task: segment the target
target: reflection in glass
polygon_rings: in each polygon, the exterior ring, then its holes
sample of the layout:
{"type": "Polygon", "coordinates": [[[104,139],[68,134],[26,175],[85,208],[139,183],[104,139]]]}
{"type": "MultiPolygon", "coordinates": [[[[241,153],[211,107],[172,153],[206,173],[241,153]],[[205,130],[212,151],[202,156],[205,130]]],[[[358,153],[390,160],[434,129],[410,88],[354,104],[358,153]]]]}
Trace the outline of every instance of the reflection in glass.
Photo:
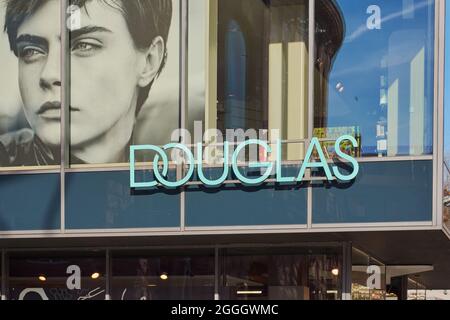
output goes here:
{"type": "Polygon", "coordinates": [[[450,159],[449,154],[444,155],[446,158],[443,164],[443,225],[450,229],[450,174],[449,161],[450,159]]]}
{"type": "MultiPolygon", "coordinates": [[[[444,145],[443,166],[442,172],[443,178],[443,224],[450,230],[450,77],[449,79],[450,71],[450,62],[448,58],[449,55],[447,53],[445,61],[445,66],[444,109],[444,134],[443,141],[444,145]]],[[[446,51],[449,52],[450,34],[450,24],[446,22],[446,30],[445,34],[446,38],[446,51]]],[[[450,6],[446,6],[446,18],[450,17],[450,6]]]]}
{"type": "MultiPolygon", "coordinates": [[[[218,97],[207,101],[205,111],[206,129],[219,129],[224,135],[227,129],[253,129],[265,139],[305,139],[307,134],[308,60],[308,3],[304,0],[287,1],[283,0],[272,1],[260,0],[241,1],[237,0],[219,0],[216,10],[210,10],[210,32],[214,32],[213,23],[217,20],[217,33],[210,37],[209,49],[211,50],[217,46],[217,52],[211,51],[217,64],[208,66],[209,79],[207,96],[218,97]],[[215,69],[215,78],[211,75],[215,69]],[[269,131],[277,129],[278,133],[269,131]]],[[[283,153],[285,158],[299,159],[304,152],[304,146],[301,142],[284,147],[283,153]]],[[[227,135],[227,141],[234,138],[227,135]]]]}
{"type": "Polygon", "coordinates": [[[361,251],[355,248],[352,248],[352,300],[386,300],[386,267],[378,261],[367,255],[361,251]]]}
{"type": "Polygon", "coordinates": [[[414,278],[408,278],[407,299],[408,300],[427,300],[427,292],[426,287],[422,284],[420,282],[420,277],[414,276],[412,277],[414,278]]]}
{"type": "MultiPolygon", "coordinates": [[[[262,0],[219,0],[216,8],[211,1],[209,7],[209,33],[208,52],[218,64],[207,63],[208,72],[207,95],[205,114],[206,129],[218,129],[224,134],[227,129],[255,129],[262,139],[275,140],[279,138],[292,141],[283,146],[283,160],[298,160],[304,156],[305,146],[302,140],[307,138],[308,128],[308,68],[309,64],[308,39],[308,0],[278,0],[274,1],[262,0]]],[[[317,25],[327,31],[318,40],[321,50],[321,77],[316,87],[325,88],[332,61],[343,39],[343,24],[336,6],[331,3],[325,5],[319,4],[317,9],[321,12],[317,19],[317,25]]],[[[326,89],[316,102],[324,113],[327,105],[326,89]]],[[[227,141],[234,139],[227,134],[227,141]]]]}
{"type": "Polygon", "coordinates": [[[28,257],[21,256],[17,257],[12,256],[9,260],[9,294],[8,298],[11,300],[105,300],[105,260],[104,256],[92,257],[75,257],[55,256],[43,258],[41,254],[39,257],[34,258],[32,254],[28,254],[28,257]]]}
{"type": "Polygon", "coordinates": [[[335,300],[340,299],[340,290],[342,263],[339,249],[322,249],[282,248],[266,249],[262,250],[254,249],[229,249],[225,251],[223,268],[220,282],[221,288],[221,299],[242,300],[335,300]]]}
{"type": "Polygon", "coordinates": [[[163,252],[144,253],[137,255],[118,256],[113,258],[112,289],[112,296],[114,300],[170,300],[174,299],[183,300],[212,300],[214,296],[214,251],[196,252],[185,253],[180,251],[176,252],[168,252],[167,250],[163,252]]]}
{"type": "Polygon", "coordinates": [[[322,137],[335,138],[336,133],[353,135],[360,142],[361,146],[356,155],[364,156],[394,156],[409,155],[418,156],[432,153],[433,120],[434,44],[434,0],[393,1],[389,0],[380,1],[375,6],[371,0],[340,0],[334,1],[322,0],[317,2],[316,18],[319,22],[316,31],[315,96],[316,100],[314,122],[316,136],[322,137]],[[328,60],[324,54],[330,47],[320,39],[334,30],[321,25],[320,18],[324,8],[335,5],[340,15],[333,18],[343,21],[344,40],[333,60],[328,60]],[[322,69],[331,68],[329,75],[324,78],[322,69]]]}

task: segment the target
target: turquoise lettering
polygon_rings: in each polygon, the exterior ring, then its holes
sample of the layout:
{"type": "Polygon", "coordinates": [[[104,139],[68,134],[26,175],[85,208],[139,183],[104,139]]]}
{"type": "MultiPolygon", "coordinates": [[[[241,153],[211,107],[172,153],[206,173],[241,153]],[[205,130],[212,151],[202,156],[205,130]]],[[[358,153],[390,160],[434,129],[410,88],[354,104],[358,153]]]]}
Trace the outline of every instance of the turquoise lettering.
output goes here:
{"type": "Polygon", "coordinates": [[[150,151],[155,151],[157,154],[153,163],[153,166],[155,170],[155,175],[158,170],[158,163],[157,159],[161,156],[163,160],[163,176],[167,175],[168,169],[168,160],[167,156],[162,149],[156,146],[152,145],[141,145],[137,146],[130,146],[130,188],[146,188],[153,187],[157,186],[158,182],[157,181],[141,182],[135,182],[135,151],[141,151],[145,150],[150,151]]]}
{"type": "Polygon", "coordinates": [[[297,178],[298,183],[299,182],[303,181],[304,175],[307,168],[323,168],[325,172],[327,179],[331,181],[333,178],[329,167],[327,161],[323,152],[318,138],[313,137],[307,151],[306,155],[297,178]],[[310,162],[310,159],[315,148],[319,157],[320,162],[310,162]]]}
{"type": "Polygon", "coordinates": [[[282,177],[282,144],[281,140],[278,139],[277,142],[277,154],[276,173],[276,179],[277,183],[291,183],[295,181],[295,177],[282,177]]]}
{"type": "Polygon", "coordinates": [[[242,143],[238,146],[233,154],[232,161],[233,172],[237,178],[245,184],[250,185],[256,185],[260,184],[266,180],[271,174],[273,166],[272,162],[252,162],[248,164],[249,168],[267,168],[264,174],[258,178],[254,179],[251,179],[241,174],[239,170],[238,163],[238,156],[240,152],[244,148],[249,145],[254,144],[258,145],[264,148],[267,153],[271,153],[271,148],[266,142],[259,140],[254,139],[250,139],[242,143]]]}
{"type": "MultiPolygon", "coordinates": [[[[189,169],[186,175],[183,179],[174,182],[166,180],[159,172],[157,163],[159,159],[159,155],[156,155],[153,165],[154,165],[154,173],[156,178],[160,183],[169,188],[175,188],[179,187],[183,185],[189,181],[193,174],[195,165],[194,158],[192,153],[185,145],[177,143],[172,143],[164,146],[163,148],[164,150],[173,149],[178,149],[183,151],[187,156],[187,164],[189,165],[189,169]]],[[[167,176],[167,173],[163,175],[167,176]]]]}
{"type": "Polygon", "coordinates": [[[337,166],[333,166],[333,172],[337,179],[338,179],[342,181],[350,181],[352,180],[358,175],[359,171],[359,165],[357,161],[351,156],[344,153],[340,148],[341,143],[346,140],[350,141],[355,148],[359,146],[356,140],[353,136],[348,135],[344,135],[337,139],[335,143],[335,149],[336,153],[339,157],[348,161],[352,164],[353,168],[353,172],[349,175],[345,175],[341,174],[337,166]]]}
{"type": "Polygon", "coordinates": [[[215,187],[220,186],[226,179],[229,173],[229,142],[224,142],[224,154],[223,173],[221,177],[215,180],[211,180],[205,177],[203,170],[203,164],[202,166],[203,158],[203,148],[202,143],[197,143],[197,159],[198,163],[197,168],[197,172],[200,179],[206,186],[215,187]]]}

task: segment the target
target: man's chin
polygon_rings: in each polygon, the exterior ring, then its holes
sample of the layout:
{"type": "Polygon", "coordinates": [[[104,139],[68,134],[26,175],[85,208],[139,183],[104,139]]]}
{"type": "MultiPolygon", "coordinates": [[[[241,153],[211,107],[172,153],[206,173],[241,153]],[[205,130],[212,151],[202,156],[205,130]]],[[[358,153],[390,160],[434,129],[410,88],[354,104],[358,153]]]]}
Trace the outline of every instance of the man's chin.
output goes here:
{"type": "Polygon", "coordinates": [[[61,144],[60,141],[60,137],[61,136],[52,134],[53,135],[46,134],[42,134],[38,132],[37,135],[42,142],[47,146],[50,148],[59,148],[61,144]]]}

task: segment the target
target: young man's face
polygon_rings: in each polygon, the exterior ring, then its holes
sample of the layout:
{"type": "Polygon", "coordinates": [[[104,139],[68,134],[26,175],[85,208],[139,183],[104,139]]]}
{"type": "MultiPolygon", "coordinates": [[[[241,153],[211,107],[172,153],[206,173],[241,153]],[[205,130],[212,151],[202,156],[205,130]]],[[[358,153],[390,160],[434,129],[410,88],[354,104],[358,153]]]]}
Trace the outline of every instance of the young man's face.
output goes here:
{"type": "Polygon", "coordinates": [[[106,134],[119,134],[118,140],[122,140],[125,136],[129,140],[133,129],[135,118],[137,96],[139,87],[138,82],[142,65],[145,61],[145,54],[136,49],[125,20],[121,12],[116,8],[110,6],[101,1],[95,0],[87,3],[86,8],[81,9],[81,28],[71,31],[71,140],[72,146],[79,145],[106,134]]]}
{"type": "MultiPolygon", "coordinates": [[[[129,139],[134,125],[139,76],[146,54],[136,49],[124,18],[119,10],[97,0],[87,2],[81,13],[80,28],[71,31],[70,48],[71,75],[70,94],[71,98],[70,109],[71,144],[73,148],[82,148],[84,144],[94,141],[106,134],[119,135],[118,140],[129,139]]],[[[18,39],[29,39],[30,44],[18,41],[20,63],[19,82],[28,120],[40,138],[47,144],[59,144],[59,131],[60,111],[59,107],[61,83],[60,78],[60,58],[61,50],[60,27],[60,0],[50,0],[40,8],[21,25],[18,31],[18,39]]]]}
{"type": "Polygon", "coordinates": [[[51,0],[44,5],[32,16],[25,20],[19,28],[16,43],[19,60],[19,85],[27,119],[38,136],[48,145],[57,145],[60,141],[60,110],[61,102],[60,55],[61,43],[60,34],[60,8],[58,0],[51,0]]]}

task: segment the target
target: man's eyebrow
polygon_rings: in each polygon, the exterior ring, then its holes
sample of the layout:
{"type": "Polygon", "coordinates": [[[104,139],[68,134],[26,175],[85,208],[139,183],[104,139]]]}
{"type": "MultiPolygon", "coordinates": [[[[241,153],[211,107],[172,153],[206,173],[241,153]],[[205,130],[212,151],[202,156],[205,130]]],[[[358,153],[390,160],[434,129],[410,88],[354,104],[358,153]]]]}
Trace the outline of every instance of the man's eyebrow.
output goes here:
{"type": "Polygon", "coordinates": [[[20,35],[16,40],[16,44],[18,43],[25,42],[48,47],[48,40],[42,37],[28,34],[22,34],[24,35],[20,35]]]}
{"type": "Polygon", "coordinates": [[[86,26],[79,29],[71,31],[70,33],[70,37],[71,39],[75,39],[83,35],[96,32],[101,32],[112,33],[112,31],[104,27],[96,26],[86,26]]]}

